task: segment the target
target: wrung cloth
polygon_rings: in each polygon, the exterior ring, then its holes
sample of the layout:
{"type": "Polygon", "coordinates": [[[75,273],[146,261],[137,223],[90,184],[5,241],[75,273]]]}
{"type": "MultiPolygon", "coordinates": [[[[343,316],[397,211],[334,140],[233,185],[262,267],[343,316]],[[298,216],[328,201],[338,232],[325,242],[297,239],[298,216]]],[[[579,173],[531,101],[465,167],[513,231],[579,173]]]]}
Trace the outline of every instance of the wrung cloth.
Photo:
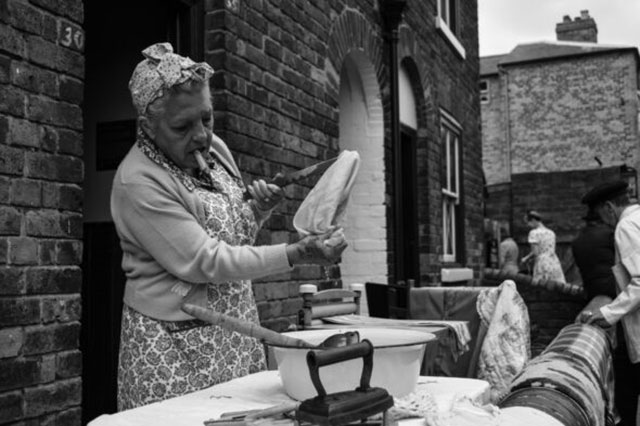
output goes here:
{"type": "Polygon", "coordinates": [[[359,154],[355,151],[348,151],[344,150],[339,156],[335,163],[328,168],[301,204],[293,219],[293,224],[300,236],[315,235],[320,235],[341,227],[344,219],[350,194],[356,178],[360,162],[359,154]]]}

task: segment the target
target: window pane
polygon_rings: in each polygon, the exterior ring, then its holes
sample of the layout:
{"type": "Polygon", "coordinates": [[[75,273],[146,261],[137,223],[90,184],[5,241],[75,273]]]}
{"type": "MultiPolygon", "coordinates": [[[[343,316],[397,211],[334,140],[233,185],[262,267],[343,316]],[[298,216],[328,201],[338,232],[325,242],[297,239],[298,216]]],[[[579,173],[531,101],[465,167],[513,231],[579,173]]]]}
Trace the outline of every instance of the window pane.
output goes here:
{"type": "Polygon", "coordinates": [[[450,132],[449,135],[449,164],[450,186],[448,189],[452,192],[457,193],[457,187],[458,189],[457,180],[457,165],[456,161],[457,153],[456,147],[457,143],[457,138],[454,134],[450,132]]]}
{"type": "Polygon", "coordinates": [[[452,33],[457,36],[458,35],[457,10],[457,0],[450,0],[448,1],[449,5],[448,18],[449,18],[448,23],[448,25],[452,33]]]}
{"type": "Polygon", "coordinates": [[[456,246],[460,243],[455,236],[459,235],[463,235],[463,225],[456,220],[456,213],[461,202],[460,197],[460,188],[461,190],[460,175],[460,130],[453,118],[449,119],[448,114],[443,113],[441,118],[442,166],[441,170],[442,176],[441,184],[442,188],[442,220],[443,226],[442,239],[443,260],[446,262],[458,261],[457,256],[461,251],[461,247],[456,246]]]}
{"type": "Polygon", "coordinates": [[[443,253],[446,255],[455,255],[455,206],[451,198],[445,196],[443,200],[443,253]]]}
{"type": "Polygon", "coordinates": [[[449,20],[448,19],[448,8],[449,8],[448,4],[448,0],[440,0],[440,16],[448,25],[449,20]]]}
{"type": "Polygon", "coordinates": [[[442,160],[441,165],[442,163],[441,174],[441,184],[444,189],[448,189],[448,166],[449,164],[447,154],[448,147],[447,138],[448,132],[446,128],[442,126],[441,130],[442,146],[441,154],[442,152],[442,160]]]}

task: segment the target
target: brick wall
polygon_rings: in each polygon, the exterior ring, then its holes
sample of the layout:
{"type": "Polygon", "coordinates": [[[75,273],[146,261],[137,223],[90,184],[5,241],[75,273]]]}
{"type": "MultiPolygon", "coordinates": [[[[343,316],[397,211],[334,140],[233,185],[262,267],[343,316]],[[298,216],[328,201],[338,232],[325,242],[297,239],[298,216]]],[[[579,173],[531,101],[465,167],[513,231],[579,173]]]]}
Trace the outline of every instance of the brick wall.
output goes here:
{"type": "Polygon", "coordinates": [[[584,307],[587,302],[586,298],[581,295],[570,295],[520,284],[518,284],[517,288],[527,307],[530,319],[531,339],[531,344],[532,356],[536,356],[542,352],[558,333],[564,327],[574,322],[577,315],[584,307]]]}
{"type": "MultiPolygon", "coordinates": [[[[213,81],[216,117],[216,131],[227,141],[247,179],[272,175],[280,171],[296,169],[335,155],[343,148],[339,142],[339,100],[340,74],[345,60],[355,49],[367,59],[375,72],[383,110],[384,130],[384,167],[387,247],[394,247],[392,162],[389,129],[390,99],[386,50],[381,27],[377,1],[369,0],[293,2],[247,0],[243,2],[207,2],[206,58],[217,71],[213,81]]],[[[400,27],[399,59],[411,68],[418,112],[418,168],[421,275],[424,281],[436,281],[441,267],[442,233],[440,170],[442,166],[438,124],[438,108],[443,107],[461,122],[463,128],[464,188],[467,265],[478,269],[482,263],[482,182],[477,83],[478,63],[477,2],[461,2],[461,39],[467,51],[467,60],[462,60],[435,28],[436,1],[407,1],[405,18],[400,27]]],[[[253,284],[263,324],[276,329],[286,328],[293,321],[302,301],[297,294],[299,283],[312,281],[326,287],[339,285],[340,268],[297,267],[291,274],[266,278],[253,284]]],[[[260,234],[259,243],[265,244],[297,240],[291,224],[294,213],[309,189],[309,184],[288,188],[289,201],[276,212],[260,234]]],[[[393,253],[390,249],[387,256],[390,274],[393,270],[393,253]]]]}
{"type": "Polygon", "coordinates": [[[84,70],[82,22],[83,10],[81,0],[58,2],[43,0],[22,1],[9,0],[0,2],[0,424],[50,424],[71,425],[80,424],[81,374],[81,355],[79,351],[81,270],[79,266],[82,252],[82,195],[81,184],[83,177],[82,146],[82,102],[84,70]]]}
{"type": "Polygon", "coordinates": [[[570,245],[584,224],[582,218],[586,212],[586,207],[580,203],[581,197],[590,189],[599,183],[620,178],[620,167],[609,167],[605,168],[549,173],[513,174],[511,184],[495,185],[488,187],[489,196],[485,201],[487,218],[511,223],[512,235],[520,247],[520,256],[525,255],[529,250],[527,239],[529,229],[523,219],[527,211],[531,209],[539,211],[544,217],[543,223],[556,233],[556,251],[562,263],[566,279],[573,283],[581,283],[581,279],[574,263],[570,245]]]}
{"type": "Polygon", "coordinates": [[[504,224],[509,224],[511,230],[513,229],[511,224],[512,220],[511,197],[511,183],[501,183],[503,184],[488,185],[485,203],[485,217],[498,221],[504,224]]]}
{"type": "Polygon", "coordinates": [[[486,76],[489,85],[490,101],[482,105],[483,167],[487,183],[491,185],[510,181],[510,173],[521,173],[593,169],[598,167],[595,156],[606,166],[626,164],[637,168],[639,159],[638,113],[639,107],[637,95],[638,79],[637,63],[632,52],[613,52],[604,54],[576,57],[566,57],[555,60],[505,66],[503,74],[486,76]],[[504,100],[508,90],[508,100],[504,100]]]}
{"type": "Polygon", "coordinates": [[[517,241],[525,243],[528,230],[523,218],[528,209],[535,209],[543,215],[545,225],[554,230],[558,243],[568,243],[577,235],[577,230],[582,227],[584,223],[580,218],[586,213],[586,207],[580,203],[581,197],[591,188],[604,181],[616,179],[620,176],[618,166],[598,169],[580,170],[565,172],[514,174],[512,178],[513,207],[514,229],[517,241]]]}
{"type": "Polygon", "coordinates": [[[598,157],[605,166],[627,164],[637,167],[639,143],[637,123],[638,112],[637,89],[637,63],[632,52],[613,52],[604,54],[563,59],[508,67],[509,81],[508,85],[509,99],[508,111],[512,154],[512,173],[523,173],[588,169],[598,167],[594,157],[598,157]]]}
{"type": "Polygon", "coordinates": [[[405,61],[415,65],[420,82],[415,89],[421,95],[416,97],[418,116],[418,206],[421,285],[439,285],[442,266],[466,266],[474,269],[477,278],[484,262],[482,194],[482,147],[479,129],[480,112],[477,86],[479,65],[477,31],[477,2],[460,2],[461,33],[459,37],[466,51],[466,59],[462,60],[449,43],[435,28],[434,18],[437,8],[436,2],[426,2],[412,1],[407,6],[411,13],[405,14],[405,23],[401,24],[399,50],[405,61]],[[444,264],[442,256],[442,185],[441,178],[443,154],[439,128],[439,113],[440,107],[452,115],[461,125],[462,189],[465,261],[460,264],[444,264]]]}

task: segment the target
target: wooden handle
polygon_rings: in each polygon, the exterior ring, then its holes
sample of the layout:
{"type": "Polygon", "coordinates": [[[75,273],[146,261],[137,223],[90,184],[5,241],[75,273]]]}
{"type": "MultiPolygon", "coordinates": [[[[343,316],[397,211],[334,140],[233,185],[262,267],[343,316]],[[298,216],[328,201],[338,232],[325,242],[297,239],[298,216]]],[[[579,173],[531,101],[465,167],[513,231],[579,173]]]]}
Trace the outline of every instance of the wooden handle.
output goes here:
{"type": "Polygon", "coordinates": [[[311,318],[314,319],[319,318],[323,318],[340,315],[344,315],[353,314],[357,309],[357,305],[353,302],[338,302],[338,303],[322,305],[323,304],[313,305],[311,308],[311,318]]]}
{"type": "Polygon", "coordinates": [[[275,406],[262,410],[248,414],[244,420],[248,422],[256,419],[269,417],[271,416],[275,416],[296,410],[300,405],[300,401],[287,401],[275,406]]]}
{"type": "Polygon", "coordinates": [[[228,316],[214,311],[190,304],[184,304],[181,309],[186,313],[205,322],[222,327],[230,331],[234,331],[269,343],[292,347],[311,348],[315,348],[315,346],[303,340],[284,335],[250,322],[228,316]]]}
{"type": "Polygon", "coordinates": [[[373,364],[373,354],[374,348],[370,341],[365,339],[361,342],[346,346],[329,349],[322,351],[309,351],[306,358],[310,376],[313,384],[319,396],[326,396],[327,394],[320,379],[319,372],[320,367],[361,357],[363,358],[363,369],[362,371],[359,390],[364,390],[368,389],[372,372],[373,364]]]}

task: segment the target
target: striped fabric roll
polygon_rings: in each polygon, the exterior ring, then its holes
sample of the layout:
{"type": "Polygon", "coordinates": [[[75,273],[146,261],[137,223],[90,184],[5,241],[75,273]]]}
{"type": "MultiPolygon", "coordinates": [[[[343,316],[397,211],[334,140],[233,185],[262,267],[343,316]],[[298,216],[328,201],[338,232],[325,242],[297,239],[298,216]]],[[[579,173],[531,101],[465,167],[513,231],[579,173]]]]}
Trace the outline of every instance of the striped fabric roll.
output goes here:
{"type": "MultiPolygon", "coordinates": [[[[584,324],[571,324],[561,330],[558,335],[539,356],[530,361],[520,374],[514,379],[510,387],[510,394],[502,400],[500,406],[512,406],[514,401],[513,394],[527,388],[543,387],[557,390],[570,399],[574,411],[579,407],[589,420],[588,426],[614,426],[614,384],[611,351],[611,342],[606,332],[599,328],[584,324]]],[[[547,412],[558,417],[557,412],[547,412]]],[[[522,406],[526,406],[526,402],[522,402],[522,406]]],[[[576,413],[577,417],[583,413],[576,413]]]]}

